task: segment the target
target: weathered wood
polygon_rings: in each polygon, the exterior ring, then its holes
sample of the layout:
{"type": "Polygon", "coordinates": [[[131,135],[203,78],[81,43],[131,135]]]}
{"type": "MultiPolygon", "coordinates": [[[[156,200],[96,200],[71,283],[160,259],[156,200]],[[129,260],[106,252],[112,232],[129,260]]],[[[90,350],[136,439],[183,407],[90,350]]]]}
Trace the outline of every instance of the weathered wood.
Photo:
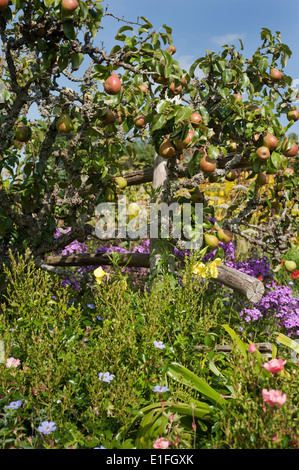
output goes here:
{"type": "MultiPolygon", "coordinates": [[[[150,167],[141,170],[137,170],[123,175],[123,176],[127,181],[127,185],[130,186],[153,182],[154,168],[150,167]]],[[[246,159],[245,159],[240,162],[232,167],[232,169],[243,169],[252,167],[252,162],[246,159]]],[[[187,168],[187,163],[180,163],[178,167],[178,177],[185,177],[187,168]]],[[[233,158],[230,156],[218,160],[217,163],[218,168],[221,169],[225,168],[225,165],[233,158]]]]}
{"type": "MultiPolygon", "coordinates": [[[[254,343],[255,347],[256,346],[260,353],[267,355],[272,355],[272,344],[270,343],[265,342],[263,343],[254,343]]],[[[220,352],[231,352],[233,347],[234,346],[228,345],[217,345],[216,344],[215,349],[220,352]]],[[[196,350],[203,351],[204,351],[210,348],[209,347],[204,345],[196,345],[195,348],[196,350]]]]}
{"type": "MultiPolygon", "coordinates": [[[[218,273],[218,278],[212,280],[224,285],[238,292],[242,295],[246,296],[249,301],[256,302],[260,301],[264,293],[264,286],[262,282],[242,272],[226,266],[222,265],[217,267],[218,273]]],[[[45,262],[50,265],[61,266],[85,266],[92,265],[96,266],[112,264],[111,258],[111,253],[105,252],[106,253],[83,254],[59,256],[48,256],[45,258],[45,262]]],[[[119,266],[138,267],[150,268],[150,254],[134,253],[119,253],[119,266]]]]}
{"type": "MultiPolygon", "coordinates": [[[[99,252],[91,254],[85,253],[70,255],[50,255],[45,257],[45,262],[50,265],[61,266],[99,266],[112,265],[111,259],[114,252],[105,252],[103,253],[99,252]]],[[[149,268],[149,255],[141,253],[118,253],[119,256],[118,265],[122,266],[135,267],[142,267],[149,268]]]]}
{"type": "Polygon", "coordinates": [[[218,270],[218,277],[216,281],[225,285],[226,286],[231,288],[246,296],[251,302],[258,302],[262,297],[264,293],[264,286],[262,282],[255,278],[247,274],[227,266],[222,265],[217,268],[218,270]]]}

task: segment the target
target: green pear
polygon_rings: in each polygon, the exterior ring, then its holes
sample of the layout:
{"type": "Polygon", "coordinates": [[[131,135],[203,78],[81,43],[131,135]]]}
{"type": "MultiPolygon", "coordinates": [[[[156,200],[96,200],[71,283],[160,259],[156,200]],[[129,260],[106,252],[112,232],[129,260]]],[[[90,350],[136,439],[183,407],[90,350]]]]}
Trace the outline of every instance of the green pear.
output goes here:
{"type": "Polygon", "coordinates": [[[295,270],[296,270],[297,266],[295,262],[293,261],[288,260],[284,262],[285,266],[285,269],[286,267],[287,271],[292,272],[295,270]]]}
{"type": "Polygon", "coordinates": [[[228,243],[232,240],[233,236],[233,233],[226,229],[220,229],[217,231],[217,235],[220,241],[224,243],[228,243]]]}
{"type": "Polygon", "coordinates": [[[212,248],[216,248],[218,246],[219,242],[219,240],[216,236],[209,233],[205,233],[207,234],[204,234],[205,241],[206,245],[207,245],[212,248]]]}
{"type": "Polygon", "coordinates": [[[106,201],[111,202],[113,202],[115,199],[115,194],[114,189],[110,187],[106,187],[104,193],[104,194],[106,201]]]}
{"type": "Polygon", "coordinates": [[[124,189],[127,185],[127,180],[123,177],[117,177],[115,178],[114,179],[114,180],[119,187],[120,189],[124,189]]]}

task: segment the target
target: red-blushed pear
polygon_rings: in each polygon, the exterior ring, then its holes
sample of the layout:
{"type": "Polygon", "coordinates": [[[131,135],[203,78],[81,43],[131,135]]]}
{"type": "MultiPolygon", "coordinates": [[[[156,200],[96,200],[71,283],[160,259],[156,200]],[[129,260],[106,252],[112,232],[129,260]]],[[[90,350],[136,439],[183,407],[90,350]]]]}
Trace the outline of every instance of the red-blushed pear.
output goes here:
{"type": "Polygon", "coordinates": [[[165,138],[161,144],[160,143],[158,154],[162,157],[166,159],[169,159],[175,156],[176,152],[176,150],[168,138],[165,138]]]}
{"type": "Polygon", "coordinates": [[[194,132],[193,130],[189,130],[189,131],[186,137],[182,140],[178,140],[174,141],[174,146],[175,144],[176,149],[180,151],[186,148],[191,142],[193,138],[194,132]]]}
{"type": "Polygon", "coordinates": [[[192,141],[194,135],[194,131],[193,130],[189,130],[187,135],[183,141],[182,141],[184,146],[188,146],[192,141]]]}
{"type": "Polygon", "coordinates": [[[264,173],[259,173],[257,177],[256,181],[259,186],[261,186],[265,185],[269,183],[269,176],[264,173]]]}
{"type": "Polygon", "coordinates": [[[109,125],[114,123],[116,121],[117,117],[109,108],[106,108],[105,113],[103,117],[103,121],[105,125],[109,125]]]}
{"type": "Polygon", "coordinates": [[[10,0],[0,0],[0,11],[3,11],[8,7],[9,3],[10,0]]]}
{"type": "Polygon", "coordinates": [[[56,126],[56,128],[59,133],[68,133],[72,131],[73,127],[72,121],[70,117],[67,113],[63,113],[57,121],[56,126]]]}
{"type": "Polygon", "coordinates": [[[202,117],[199,113],[195,112],[193,112],[189,118],[190,121],[193,128],[199,128],[202,121],[202,117]]]}
{"type": "Polygon", "coordinates": [[[263,138],[263,142],[264,146],[268,148],[271,152],[272,151],[278,146],[278,142],[277,138],[273,135],[269,133],[267,133],[263,138]]]}
{"type": "Polygon", "coordinates": [[[142,94],[147,94],[148,92],[148,87],[144,82],[143,84],[141,84],[137,87],[144,93],[142,94]]]}
{"type": "Polygon", "coordinates": [[[270,75],[271,80],[276,83],[280,81],[282,79],[283,75],[281,71],[275,68],[271,68],[270,75]]]}
{"type": "Polygon", "coordinates": [[[287,271],[292,272],[296,270],[297,268],[297,266],[295,262],[290,260],[286,260],[284,263],[285,267],[287,270],[287,271]]]}
{"type": "Polygon", "coordinates": [[[213,159],[206,155],[204,155],[201,160],[200,163],[200,169],[205,173],[212,173],[215,171],[216,167],[216,163],[215,159],[213,159]]]}
{"type": "Polygon", "coordinates": [[[289,121],[294,120],[292,121],[297,121],[299,118],[299,112],[296,108],[292,108],[288,111],[287,116],[287,118],[289,121]]]}
{"type": "Polygon", "coordinates": [[[207,245],[212,248],[216,248],[219,244],[219,239],[214,235],[207,233],[205,233],[204,236],[205,241],[206,245],[207,245]]]}
{"type": "Polygon", "coordinates": [[[175,82],[172,82],[169,86],[169,90],[172,94],[176,96],[182,92],[184,86],[186,85],[187,81],[185,77],[183,77],[181,84],[177,86],[175,86],[175,82]]]}
{"type": "Polygon", "coordinates": [[[288,138],[286,138],[283,145],[282,150],[283,155],[287,157],[293,157],[297,155],[298,151],[298,147],[295,141],[290,149],[287,149],[288,138]]]}
{"type": "Polygon", "coordinates": [[[77,8],[78,8],[79,4],[77,0],[62,0],[61,5],[63,10],[66,15],[72,15],[77,8]]]}
{"type": "Polygon", "coordinates": [[[259,106],[257,105],[246,105],[245,107],[245,111],[252,112],[256,113],[255,114],[256,118],[260,117],[261,113],[261,110],[259,106]]]}
{"type": "Polygon", "coordinates": [[[217,236],[220,241],[224,243],[229,243],[233,238],[233,233],[230,231],[226,229],[222,229],[222,228],[217,231],[217,236]]]}
{"type": "Polygon", "coordinates": [[[234,101],[238,102],[242,102],[242,95],[239,93],[235,93],[234,95],[233,93],[234,101]]]}
{"type": "Polygon", "coordinates": [[[104,84],[104,89],[107,94],[111,95],[115,95],[119,93],[121,89],[122,85],[121,81],[116,73],[112,73],[106,80],[104,84]]]}
{"type": "Polygon", "coordinates": [[[256,152],[256,155],[258,159],[263,161],[268,159],[270,156],[270,152],[268,148],[269,147],[262,146],[258,148],[256,152]]]}
{"type": "Polygon", "coordinates": [[[145,119],[143,115],[138,115],[140,116],[137,116],[134,120],[135,127],[139,128],[140,129],[145,127],[145,119]]]}
{"type": "Polygon", "coordinates": [[[180,85],[176,87],[175,88],[175,84],[173,81],[169,86],[169,90],[172,94],[176,96],[177,95],[181,93],[183,89],[183,87],[184,86],[180,85]]]}
{"type": "Polygon", "coordinates": [[[176,52],[176,47],[172,44],[170,45],[166,48],[166,50],[167,52],[172,55],[176,52]]]}

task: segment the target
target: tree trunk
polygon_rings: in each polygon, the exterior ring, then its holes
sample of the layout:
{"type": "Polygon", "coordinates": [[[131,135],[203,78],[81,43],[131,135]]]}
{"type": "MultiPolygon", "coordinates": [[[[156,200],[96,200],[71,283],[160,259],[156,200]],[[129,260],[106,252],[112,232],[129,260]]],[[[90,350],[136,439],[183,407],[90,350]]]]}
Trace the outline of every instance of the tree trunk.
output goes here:
{"type": "MultiPolygon", "coordinates": [[[[161,262],[163,262],[164,268],[171,272],[174,272],[174,267],[171,262],[173,258],[171,257],[171,253],[173,253],[173,248],[164,240],[160,238],[154,238],[150,237],[150,266],[151,276],[153,277],[159,274],[160,269],[159,268],[161,262]]],[[[153,181],[152,185],[154,190],[159,190],[160,188],[160,193],[156,201],[156,205],[157,204],[165,202],[165,191],[168,179],[168,173],[167,160],[163,158],[157,154],[155,154],[153,173],[153,181]]],[[[160,222],[158,231],[161,229],[160,222]]]]}

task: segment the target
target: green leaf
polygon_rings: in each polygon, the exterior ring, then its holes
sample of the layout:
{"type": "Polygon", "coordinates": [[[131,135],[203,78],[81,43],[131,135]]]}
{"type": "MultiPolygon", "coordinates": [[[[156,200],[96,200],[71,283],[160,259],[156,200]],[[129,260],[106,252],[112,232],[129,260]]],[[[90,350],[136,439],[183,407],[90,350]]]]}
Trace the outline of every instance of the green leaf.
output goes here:
{"type": "Polygon", "coordinates": [[[147,25],[148,26],[151,28],[154,26],[149,22],[147,18],[143,16],[140,17],[147,25]]]}
{"type": "Polygon", "coordinates": [[[293,340],[281,333],[280,332],[276,339],[276,341],[286,346],[294,351],[298,354],[299,354],[299,344],[295,341],[293,340]]]}
{"type": "Polygon", "coordinates": [[[234,330],[227,325],[226,324],[221,326],[228,332],[231,337],[235,342],[237,347],[243,355],[245,357],[247,356],[248,346],[248,345],[243,342],[235,332],[234,330]]]}
{"type": "Polygon", "coordinates": [[[168,107],[170,106],[170,102],[167,100],[160,100],[157,105],[157,112],[160,114],[168,107]]]}
{"type": "Polygon", "coordinates": [[[65,19],[63,23],[63,31],[67,38],[72,40],[76,39],[76,36],[74,27],[72,19],[65,19]]]}
{"type": "Polygon", "coordinates": [[[87,4],[83,0],[79,0],[80,13],[80,17],[82,21],[86,21],[85,20],[88,16],[89,11],[88,8],[87,4]]]}
{"type": "Polygon", "coordinates": [[[275,152],[273,151],[270,158],[271,158],[271,161],[275,168],[278,169],[280,167],[281,163],[281,155],[277,152],[275,152]]]}
{"type": "Polygon", "coordinates": [[[208,153],[209,157],[214,159],[218,157],[219,153],[219,151],[218,147],[211,145],[210,144],[208,151],[208,153]]]}
{"type": "Polygon", "coordinates": [[[261,73],[264,73],[267,69],[269,65],[268,63],[268,59],[265,57],[264,57],[260,59],[258,65],[259,63],[259,69],[261,73]]]}
{"type": "Polygon", "coordinates": [[[44,5],[48,8],[53,4],[55,0],[44,0],[44,5]]]}
{"type": "Polygon", "coordinates": [[[189,74],[191,78],[194,77],[194,72],[196,68],[198,65],[202,60],[201,58],[198,58],[191,66],[189,70],[189,74]]]}
{"type": "Polygon", "coordinates": [[[222,406],[225,406],[225,400],[221,396],[221,395],[202,379],[187,369],[183,366],[177,363],[173,362],[168,366],[167,373],[168,375],[179,382],[184,384],[195,389],[208,399],[215,404],[222,406]]]}
{"type": "Polygon", "coordinates": [[[83,61],[84,59],[84,54],[82,53],[76,53],[71,56],[71,58],[72,68],[75,69],[79,67],[83,61]]]}
{"type": "Polygon", "coordinates": [[[122,26],[118,31],[117,34],[120,34],[125,31],[133,31],[133,27],[132,27],[128,25],[124,25],[126,26],[122,26]]]}
{"type": "Polygon", "coordinates": [[[193,112],[194,111],[193,108],[184,106],[181,106],[175,114],[175,123],[181,122],[181,121],[189,119],[189,118],[193,112]]]}
{"type": "Polygon", "coordinates": [[[151,131],[157,130],[162,128],[165,124],[166,120],[165,116],[163,114],[161,115],[157,114],[153,119],[151,125],[151,131]]]}
{"type": "Polygon", "coordinates": [[[224,85],[229,83],[229,81],[230,83],[233,77],[233,74],[231,70],[224,70],[222,73],[222,81],[224,85]]]}

